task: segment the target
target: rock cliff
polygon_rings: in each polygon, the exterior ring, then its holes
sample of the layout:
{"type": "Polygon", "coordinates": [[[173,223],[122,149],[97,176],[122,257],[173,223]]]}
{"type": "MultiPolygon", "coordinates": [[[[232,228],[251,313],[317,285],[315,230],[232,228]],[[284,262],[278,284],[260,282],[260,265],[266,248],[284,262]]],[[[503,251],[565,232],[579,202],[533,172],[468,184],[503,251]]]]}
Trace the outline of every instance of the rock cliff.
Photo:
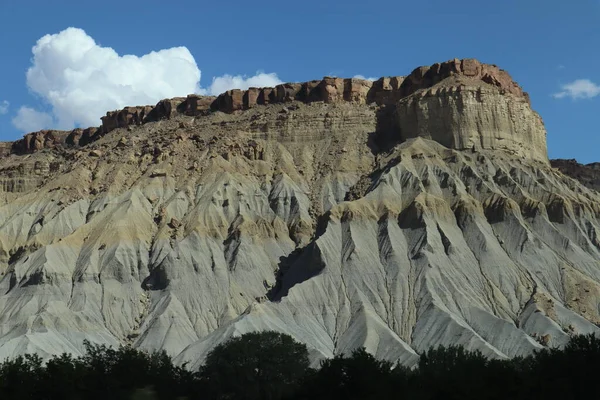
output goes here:
{"type": "Polygon", "coordinates": [[[378,124],[390,128],[397,137],[390,140],[400,141],[419,136],[433,139],[451,148],[466,149],[477,147],[488,149],[499,149],[547,163],[546,134],[542,120],[530,107],[529,97],[507,72],[494,65],[483,64],[473,59],[454,60],[416,69],[406,77],[385,77],[373,82],[365,80],[326,77],[319,81],[280,84],[274,88],[251,88],[247,90],[230,90],[217,97],[190,95],[185,98],[165,99],[154,106],[137,106],[109,112],[101,119],[103,124],[99,128],[77,129],[70,132],[44,131],[31,133],[13,144],[12,153],[23,154],[58,146],[85,145],[118,128],[127,128],[174,117],[178,115],[205,116],[212,112],[232,113],[270,104],[323,102],[328,104],[335,103],[370,104],[388,107],[398,111],[381,113],[378,124]]]}
{"type": "Polygon", "coordinates": [[[458,344],[492,357],[513,357],[547,346],[562,346],[573,333],[598,333],[600,294],[600,195],[548,165],[542,120],[531,110],[528,97],[503,70],[471,60],[455,60],[415,70],[407,77],[383,78],[374,82],[338,78],[226,93],[215,98],[192,96],[107,113],[101,127],[69,132],[46,131],[30,134],[21,141],[0,147],[0,359],[34,351],[45,357],[62,352],[81,353],[84,339],[112,345],[127,344],[146,349],[161,348],[194,367],[212,347],[232,336],[263,328],[283,331],[306,343],[314,361],[363,346],[379,357],[412,365],[430,346],[458,344]]]}
{"type": "Polygon", "coordinates": [[[489,85],[481,85],[479,81],[462,78],[449,78],[425,90],[420,90],[400,100],[397,105],[396,116],[399,128],[398,130],[402,140],[417,137],[429,138],[453,149],[494,149],[506,151],[517,157],[547,162],[546,133],[541,117],[530,108],[527,97],[503,93],[502,89],[489,85]]]}

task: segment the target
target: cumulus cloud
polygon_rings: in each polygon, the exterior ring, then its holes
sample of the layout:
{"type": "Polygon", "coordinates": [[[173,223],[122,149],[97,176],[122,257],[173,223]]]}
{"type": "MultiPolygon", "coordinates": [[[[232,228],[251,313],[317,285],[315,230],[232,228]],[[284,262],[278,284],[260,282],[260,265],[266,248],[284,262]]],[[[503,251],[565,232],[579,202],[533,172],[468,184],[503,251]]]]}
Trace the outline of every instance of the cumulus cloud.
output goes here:
{"type": "MultiPolygon", "coordinates": [[[[161,98],[172,97],[197,91],[200,78],[200,72],[193,57],[186,48],[180,47],[152,52],[141,57],[130,55],[119,56],[113,49],[100,46],[81,29],[69,28],[57,34],[46,35],[37,41],[32,50],[33,54],[32,65],[27,72],[27,85],[32,92],[38,95],[51,106],[55,126],[62,128],[70,128],[76,125],[92,126],[99,124],[99,117],[109,110],[123,107],[127,105],[152,104],[161,98]]],[[[23,121],[19,118],[33,116],[32,109],[26,107],[19,110],[15,124],[22,127],[32,125],[27,121],[23,121]]],[[[49,122],[48,118],[37,112],[37,121],[49,122]]]]}
{"type": "Polygon", "coordinates": [[[39,39],[32,49],[32,64],[25,75],[28,88],[49,106],[49,114],[25,106],[20,108],[13,121],[14,126],[24,131],[43,128],[71,129],[76,126],[96,126],[100,124],[100,118],[108,111],[136,105],[152,105],[165,98],[184,96],[191,93],[216,94],[232,88],[246,88],[252,86],[269,86],[280,83],[276,75],[261,73],[251,77],[225,75],[214,79],[209,87],[204,89],[200,87],[201,72],[188,48],[178,47],[156,51],[142,56],[120,55],[111,48],[98,45],[85,31],[77,28],[68,28],[56,34],[46,35],[39,39]]]}
{"type": "Polygon", "coordinates": [[[0,102],[0,115],[6,114],[8,111],[10,104],[8,101],[5,100],[0,102]]]}
{"type": "Polygon", "coordinates": [[[272,87],[277,85],[283,83],[277,76],[275,73],[263,73],[259,72],[254,76],[250,77],[239,75],[234,76],[226,74],[222,76],[213,78],[211,85],[205,89],[201,89],[201,94],[217,95],[231,89],[247,89],[251,87],[272,87]]]}
{"type": "Polygon", "coordinates": [[[600,85],[598,85],[588,79],[579,79],[567,84],[561,86],[561,91],[552,95],[556,98],[562,98],[569,97],[575,100],[580,99],[590,99],[600,95],[600,85]]]}
{"type": "Polygon", "coordinates": [[[29,107],[23,106],[18,110],[17,114],[12,121],[14,126],[18,129],[24,132],[31,132],[49,128],[53,125],[53,119],[51,115],[47,113],[38,111],[29,107]]]}
{"type": "Polygon", "coordinates": [[[365,76],[361,75],[354,75],[353,78],[365,80],[374,81],[378,80],[379,78],[374,77],[370,77],[366,78],[365,76]]]}

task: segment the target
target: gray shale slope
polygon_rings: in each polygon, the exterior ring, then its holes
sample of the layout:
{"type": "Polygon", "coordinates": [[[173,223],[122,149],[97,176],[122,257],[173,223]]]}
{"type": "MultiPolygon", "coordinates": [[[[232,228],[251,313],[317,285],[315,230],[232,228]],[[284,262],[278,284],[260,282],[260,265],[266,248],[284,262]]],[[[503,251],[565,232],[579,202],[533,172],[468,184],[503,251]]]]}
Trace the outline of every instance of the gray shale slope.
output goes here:
{"type": "Polygon", "coordinates": [[[458,344],[498,358],[524,355],[544,346],[561,346],[575,333],[598,333],[600,290],[600,195],[549,166],[542,119],[530,108],[528,96],[502,69],[470,60],[454,60],[416,69],[407,77],[383,78],[375,82],[334,78],[267,89],[228,92],[217,98],[191,97],[161,101],[156,107],[133,108],[106,114],[102,127],[84,131],[31,133],[20,141],[0,145],[0,359],[34,351],[44,357],[64,352],[81,354],[84,339],[116,346],[125,344],[144,349],[162,349],[195,368],[215,345],[244,332],[270,329],[284,332],[307,344],[314,361],[363,346],[378,357],[413,365],[421,353],[432,346],[458,344]]]}

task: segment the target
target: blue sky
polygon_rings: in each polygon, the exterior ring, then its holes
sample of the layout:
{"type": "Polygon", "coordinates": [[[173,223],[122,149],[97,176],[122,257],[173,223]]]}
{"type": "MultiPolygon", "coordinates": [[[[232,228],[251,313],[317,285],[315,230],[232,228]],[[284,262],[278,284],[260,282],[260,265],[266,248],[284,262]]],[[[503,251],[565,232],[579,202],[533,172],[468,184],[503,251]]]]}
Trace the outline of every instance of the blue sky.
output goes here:
{"type": "Polygon", "coordinates": [[[149,0],[139,3],[105,0],[98,2],[64,0],[23,2],[0,0],[0,140],[15,140],[28,128],[44,124],[63,128],[96,120],[99,109],[121,102],[144,101],[167,94],[194,91],[194,82],[201,71],[199,90],[210,92],[234,85],[317,79],[325,75],[374,77],[407,74],[415,67],[456,58],[474,57],[505,69],[530,93],[533,107],[546,122],[550,158],[576,158],[582,162],[600,161],[600,129],[596,121],[600,100],[600,0],[582,0],[571,2],[548,0],[511,0],[488,2],[465,0],[430,0],[403,2],[382,0],[360,1],[231,1],[223,2],[184,1],[170,2],[149,0]],[[60,72],[66,57],[80,69],[66,78],[60,72]],[[136,82],[116,92],[118,76],[128,76],[136,82]],[[35,59],[32,49],[42,37],[61,32],[63,36],[47,37],[48,46],[39,46],[35,59]],[[94,59],[81,58],[78,46],[93,48],[94,59]],[[160,52],[145,58],[117,58],[124,55],[143,56],[152,52],[160,52]],[[77,27],[80,31],[62,32],[69,27],[77,27]],[[552,96],[563,91],[563,97],[552,96]]]}

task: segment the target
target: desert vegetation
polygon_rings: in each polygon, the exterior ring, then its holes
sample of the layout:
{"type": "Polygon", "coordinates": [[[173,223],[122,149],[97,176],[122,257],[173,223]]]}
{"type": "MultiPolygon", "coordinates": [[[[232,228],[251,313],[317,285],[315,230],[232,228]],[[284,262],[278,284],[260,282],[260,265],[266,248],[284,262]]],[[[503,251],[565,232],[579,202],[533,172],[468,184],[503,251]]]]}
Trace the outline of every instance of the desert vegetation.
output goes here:
{"type": "Polygon", "coordinates": [[[307,347],[284,334],[273,332],[244,334],[219,345],[210,352],[204,365],[196,371],[175,364],[164,351],[149,353],[128,347],[114,348],[86,343],[86,353],[79,357],[64,354],[43,362],[39,356],[27,355],[4,361],[0,366],[0,399],[55,399],[68,400],[91,399],[132,399],[139,400],[162,399],[235,399],[245,400],[310,399],[462,399],[537,399],[558,398],[567,399],[592,398],[588,392],[595,387],[596,373],[600,366],[600,339],[592,335],[575,335],[563,349],[547,348],[528,356],[503,360],[486,358],[480,352],[470,352],[459,346],[434,348],[421,355],[418,366],[413,369],[376,359],[363,349],[322,361],[319,368],[310,368],[307,347]]]}

